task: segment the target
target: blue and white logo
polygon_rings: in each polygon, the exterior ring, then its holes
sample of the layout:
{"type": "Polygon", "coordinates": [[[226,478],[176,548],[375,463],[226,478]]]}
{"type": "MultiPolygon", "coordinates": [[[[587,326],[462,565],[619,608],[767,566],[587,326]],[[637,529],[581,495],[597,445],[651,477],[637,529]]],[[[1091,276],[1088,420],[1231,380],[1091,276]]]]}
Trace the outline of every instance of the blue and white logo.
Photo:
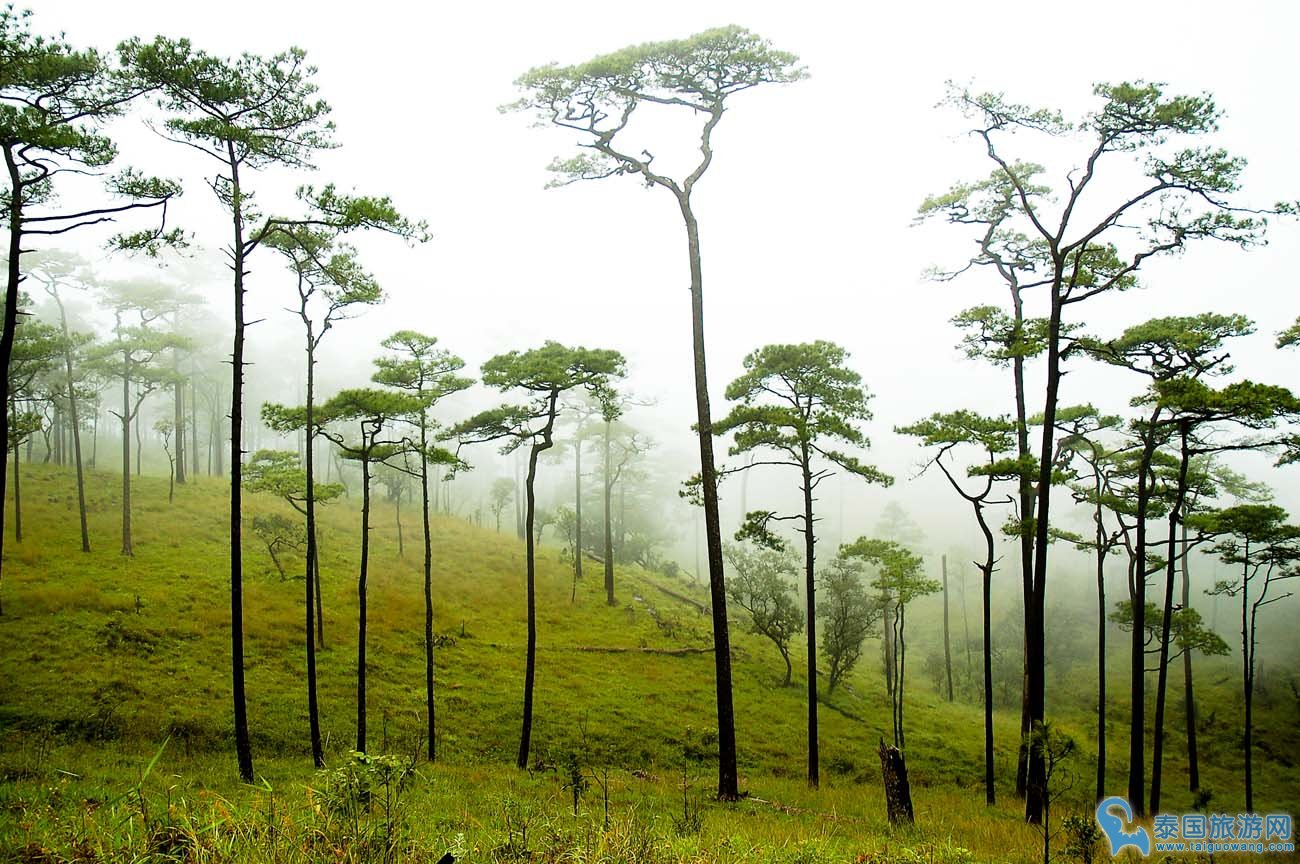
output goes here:
{"type": "Polygon", "coordinates": [[[1157,814],[1153,820],[1154,840],[1151,830],[1134,822],[1134,812],[1128,800],[1117,795],[1102,800],[1096,810],[1096,821],[1109,842],[1112,856],[1117,856],[1125,847],[1135,847],[1143,857],[1155,853],[1186,853],[1247,852],[1260,853],[1295,852],[1292,815],[1286,814],[1239,813],[1235,815],[1219,813],[1157,814]]]}
{"type": "Polygon", "coordinates": [[[1113,796],[1102,801],[1098,806],[1096,812],[1097,822],[1109,841],[1112,857],[1118,855],[1121,850],[1129,846],[1137,848],[1144,857],[1150,855],[1152,840],[1146,828],[1137,825],[1132,831],[1126,831],[1126,825],[1133,821],[1133,811],[1128,801],[1123,797],[1113,796]],[[1111,811],[1112,807],[1122,810],[1123,818],[1111,811]]]}

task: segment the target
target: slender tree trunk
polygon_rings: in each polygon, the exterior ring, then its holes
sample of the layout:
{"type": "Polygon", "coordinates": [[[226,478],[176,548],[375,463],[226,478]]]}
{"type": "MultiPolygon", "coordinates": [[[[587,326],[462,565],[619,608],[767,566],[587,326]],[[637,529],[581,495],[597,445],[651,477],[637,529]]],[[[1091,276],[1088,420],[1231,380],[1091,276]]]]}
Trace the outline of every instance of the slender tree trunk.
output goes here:
{"type": "Polygon", "coordinates": [[[1253,628],[1248,627],[1249,579],[1249,540],[1247,540],[1243,568],[1241,596],[1242,600],[1241,627],[1243,650],[1243,690],[1245,719],[1244,738],[1244,784],[1245,808],[1247,812],[1253,812],[1253,764],[1252,760],[1253,738],[1253,711],[1254,649],[1253,628]]]}
{"type": "Polygon", "coordinates": [[[56,402],[53,408],[53,414],[51,428],[46,436],[46,454],[42,464],[49,464],[52,455],[54,464],[61,466],[64,464],[63,457],[63,421],[61,408],[56,402]],[[53,440],[52,447],[50,440],[52,434],[53,440]]]}
{"type": "Polygon", "coordinates": [[[59,309],[61,332],[65,343],[64,356],[73,449],[76,475],[81,541],[82,552],[90,552],[87,515],[85,497],[84,474],[79,421],[76,397],[71,343],[65,308],[58,294],[55,290],[52,295],[59,309]]]}
{"type": "Polygon", "coordinates": [[[713,446],[713,433],[708,388],[705,347],[702,272],[698,226],[687,196],[683,193],[678,198],[687,233],[691,284],[692,333],[698,440],[701,460],[701,488],[704,510],[713,626],[719,757],[718,799],[730,801],[739,798],[729,632],[728,626],[723,556],[713,446]]]}
{"type": "Polygon", "coordinates": [[[306,328],[306,350],[307,360],[306,383],[305,464],[306,486],[305,506],[306,526],[306,557],[304,573],[305,607],[305,639],[309,730],[313,763],[316,768],[323,768],[325,764],[320,730],[316,662],[316,630],[319,626],[316,617],[319,588],[317,581],[318,557],[315,504],[315,468],[314,455],[315,423],[314,400],[314,358],[315,340],[312,323],[306,315],[305,304],[303,317],[306,328]]]}
{"type": "Polygon", "coordinates": [[[135,457],[135,472],[137,477],[142,475],[142,467],[141,463],[142,449],[141,420],[140,413],[138,406],[134,416],[134,432],[136,444],[135,457]]]}
{"type": "MultiPolygon", "coordinates": [[[[1054,463],[1054,434],[1061,376],[1060,340],[1062,316],[1062,302],[1059,277],[1052,286],[1046,365],[1046,388],[1035,514],[1033,521],[1035,554],[1032,585],[1025,611],[1026,684],[1030,732],[1042,723],[1045,718],[1045,588],[1048,561],[1050,496],[1054,463]]],[[[1042,824],[1046,786],[1046,774],[1041,748],[1030,748],[1026,782],[1025,820],[1032,824],[1042,824]]],[[[1058,278],[1063,264],[1057,261],[1058,278]]]]}
{"type": "Polygon", "coordinates": [[[1155,414],[1150,420],[1139,466],[1137,506],[1136,544],[1137,564],[1133,577],[1131,589],[1133,614],[1130,666],[1131,683],[1130,694],[1130,759],[1128,785],[1128,798],[1137,815],[1145,815],[1145,633],[1145,610],[1147,563],[1147,511],[1151,495],[1150,468],[1156,445],[1154,434],[1155,414]]]}
{"type": "Polygon", "coordinates": [[[905,604],[900,602],[895,620],[897,630],[895,645],[897,668],[895,689],[897,721],[897,747],[901,750],[905,748],[904,701],[905,667],[905,604]]]}
{"type": "Polygon", "coordinates": [[[1156,704],[1153,737],[1153,754],[1149,812],[1155,814],[1160,812],[1160,804],[1165,717],[1175,581],[1176,574],[1177,526],[1182,517],[1182,510],[1185,497],[1190,456],[1187,447],[1188,423],[1183,421],[1179,423],[1180,441],[1180,465],[1175,499],[1168,516],[1168,530],[1166,574],[1157,682],[1156,704]]]}
{"type": "MultiPolygon", "coordinates": [[[[1033,578],[1035,533],[1031,530],[1036,504],[1032,479],[1023,472],[1018,481],[1018,500],[1021,523],[1019,527],[1019,544],[1022,585],[1022,598],[1027,622],[1028,611],[1034,602],[1033,578]]],[[[1022,680],[1020,736],[1017,760],[1016,795],[1021,798],[1026,797],[1028,778],[1029,748],[1028,744],[1031,725],[1029,705],[1029,652],[1022,642],[1023,669],[1022,680]]],[[[1012,358],[1013,381],[1016,416],[1017,454],[1022,461],[1031,457],[1025,388],[1025,359],[1018,351],[1012,358]]],[[[1011,285],[1010,289],[1016,333],[1022,332],[1024,324],[1023,300],[1018,285],[1011,285]]]]}
{"type": "MultiPolygon", "coordinates": [[[[14,526],[15,542],[22,543],[21,495],[20,474],[20,442],[14,442],[14,469],[13,473],[14,503],[14,526]]],[[[16,400],[11,399],[12,425],[17,428],[17,419],[16,400]]],[[[4,503],[0,501],[0,509],[4,503]]]]}
{"type": "MultiPolygon", "coordinates": [[[[221,445],[221,439],[224,435],[224,423],[222,416],[223,395],[218,388],[216,395],[217,412],[214,417],[214,427],[217,443],[214,449],[216,465],[216,475],[220,477],[225,475],[224,460],[224,452],[221,445]]],[[[234,436],[232,431],[232,441],[234,436]]]]}
{"type": "MultiPolygon", "coordinates": [[[[25,193],[23,176],[16,161],[15,149],[19,144],[2,145],[9,182],[8,211],[7,217],[8,240],[7,281],[3,314],[3,324],[0,328],[0,377],[0,441],[9,442],[10,418],[4,407],[10,404],[12,396],[8,372],[11,362],[18,318],[19,286],[22,279],[20,261],[23,231],[22,204],[25,193]]],[[[7,460],[0,459],[0,568],[2,568],[4,535],[4,508],[7,460]]]]}
{"type": "Polygon", "coordinates": [[[986,541],[985,565],[981,567],[982,585],[983,675],[984,745],[986,806],[995,805],[996,795],[994,766],[993,694],[991,648],[991,579],[994,562],[994,543],[992,534],[980,515],[980,522],[986,541]]]}
{"type": "MultiPolygon", "coordinates": [[[[517,536],[521,539],[525,539],[525,521],[523,485],[521,478],[519,458],[514,459],[515,481],[515,508],[517,536]]],[[[527,532],[531,533],[531,528],[527,528],[527,532]]]]}
{"type": "Polygon", "coordinates": [[[964,639],[965,643],[966,671],[967,681],[971,680],[973,672],[971,646],[966,588],[966,571],[964,565],[960,571],[961,577],[959,584],[962,611],[964,639]]]}
{"type": "Polygon", "coordinates": [[[530,448],[525,488],[525,526],[527,615],[527,648],[522,722],[520,743],[516,765],[521,769],[527,769],[531,735],[536,652],[535,540],[535,481],[539,454],[551,446],[551,434],[556,414],[558,391],[552,391],[549,400],[548,420],[541,436],[541,442],[534,442],[530,448]]]}
{"type": "Polygon", "coordinates": [[[817,666],[815,572],[815,545],[812,478],[810,468],[808,447],[806,443],[802,445],[801,461],[804,514],[806,616],[808,683],[808,784],[815,789],[819,786],[818,716],[817,691],[817,666]]]}
{"type": "MultiPolygon", "coordinates": [[[[363,422],[363,452],[361,462],[363,484],[362,489],[362,533],[358,587],[358,642],[357,665],[357,710],[356,751],[367,752],[366,719],[366,649],[367,627],[367,581],[369,545],[370,474],[369,469],[369,446],[366,442],[363,422]]],[[[376,426],[371,433],[371,442],[377,437],[379,430],[376,426]]]]}
{"type": "Polygon", "coordinates": [[[186,481],[185,462],[185,423],[184,400],[184,383],[180,376],[178,350],[173,348],[174,402],[174,419],[176,451],[173,467],[174,483],[183,485],[186,481]]]}
{"type": "Polygon", "coordinates": [[[614,594],[613,530],[612,523],[612,491],[613,483],[611,457],[611,441],[612,423],[606,420],[604,434],[604,480],[603,484],[604,532],[604,583],[607,605],[614,606],[616,602],[614,594]]]}
{"type": "Polygon", "coordinates": [[[893,611],[888,599],[883,606],[882,647],[884,659],[886,690],[891,702],[891,711],[895,694],[894,628],[893,619],[893,611]]]}
{"type": "Polygon", "coordinates": [[[325,645],[323,631],[322,584],[321,573],[321,560],[322,556],[319,539],[319,531],[316,531],[314,558],[315,590],[316,618],[316,636],[318,649],[324,649],[325,645]]]}
{"type": "MultiPolygon", "coordinates": [[[[428,445],[426,416],[422,410],[420,420],[422,515],[422,522],[424,546],[423,550],[425,617],[424,625],[427,740],[427,757],[430,762],[436,761],[436,732],[434,658],[434,624],[431,569],[432,561],[430,516],[429,505],[428,464],[426,458],[428,445]]],[[[499,514],[498,510],[498,531],[499,527],[499,514]]]]}
{"type": "Polygon", "coordinates": [[[1097,634],[1098,656],[1097,733],[1097,749],[1095,798],[1098,803],[1105,798],[1107,752],[1106,747],[1107,665],[1106,622],[1107,606],[1104,575],[1105,537],[1101,519],[1101,472],[1096,471],[1094,494],[1098,503],[1094,512],[1096,557],[1096,577],[1098,612],[1097,634]]]}
{"type": "Polygon", "coordinates": [[[190,431],[191,475],[197,477],[199,473],[198,421],[197,412],[197,395],[196,384],[193,377],[193,366],[191,362],[191,377],[189,386],[190,394],[190,431]]]}
{"type": "Polygon", "coordinates": [[[582,529],[582,470],[581,466],[582,444],[581,437],[576,437],[574,446],[575,454],[575,534],[574,557],[574,595],[576,599],[576,584],[582,577],[582,552],[583,548],[582,529]]]}
{"type": "MultiPolygon", "coordinates": [[[[984,749],[986,806],[992,806],[996,799],[993,746],[994,741],[991,643],[991,579],[995,564],[995,543],[993,534],[984,517],[982,499],[971,499],[978,525],[985,540],[985,562],[978,566],[982,579],[982,591],[981,595],[983,626],[983,698],[984,720],[984,749]]],[[[963,611],[965,606],[963,590],[963,611]]]]}
{"type": "Polygon", "coordinates": [[[230,472],[230,509],[229,514],[232,692],[238,770],[244,783],[252,783],[254,775],[246,705],[243,634],[241,517],[242,513],[242,469],[243,383],[245,328],[244,307],[245,247],[242,202],[237,160],[232,141],[227,146],[231,175],[231,187],[234,236],[232,259],[234,274],[234,330],[232,350],[232,368],[230,472]]]}
{"type": "MultiPolygon", "coordinates": [[[[619,561],[625,561],[626,549],[626,483],[619,483],[619,511],[615,544],[616,556],[619,561]]],[[[698,556],[699,550],[697,536],[696,561],[696,573],[700,572],[698,556]]]]}
{"type": "Polygon", "coordinates": [[[948,702],[954,701],[949,618],[949,600],[947,558],[945,554],[941,558],[943,605],[944,655],[946,675],[946,697],[948,702]]]}
{"type": "MultiPolygon", "coordinates": [[[[1187,741],[1189,791],[1194,793],[1200,790],[1199,765],[1197,739],[1197,714],[1193,688],[1192,651],[1186,650],[1182,654],[1184,679],[1184,707],[1187,741]]],[[[1181,603],[1186,610],[1191,608],[1190,599],[1189,570],[1187,528],[1185,522],[1181,526],[1181,545],[1182,549],[1181,572],[1181,603]]]]}
{"type": "Polygon", "coordinates": [[[394,498],[395,510],[395,518],[396,528],[399,550],[399,559],[404,557],[404,539],[402,531],[402,526],[400,508],[401,489],[400,488],[394,498]]]}
{"type": "Polygon", "coordinates": [[[130,366],[129,351],[123,351],[122,410],[121,420],[123,453],[122,458],[122,542],[121,555],[133,556],[131,513],[131,460],[130,443],[131,421],[129,384],[130,366]]]}

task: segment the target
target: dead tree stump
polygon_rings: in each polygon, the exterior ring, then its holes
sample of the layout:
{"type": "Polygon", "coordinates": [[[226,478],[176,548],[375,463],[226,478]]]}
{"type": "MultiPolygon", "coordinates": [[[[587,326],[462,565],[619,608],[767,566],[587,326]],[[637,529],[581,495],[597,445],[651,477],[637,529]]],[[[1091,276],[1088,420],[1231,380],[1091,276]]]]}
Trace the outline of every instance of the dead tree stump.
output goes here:
{"type": "Polygon", "coordinates": [[[903,754],[899,748],[887,745],[881,738],[878,751],[881,760],[888,817],[891,824],[914,822],[914,814],[907,771],[903,754]]]}

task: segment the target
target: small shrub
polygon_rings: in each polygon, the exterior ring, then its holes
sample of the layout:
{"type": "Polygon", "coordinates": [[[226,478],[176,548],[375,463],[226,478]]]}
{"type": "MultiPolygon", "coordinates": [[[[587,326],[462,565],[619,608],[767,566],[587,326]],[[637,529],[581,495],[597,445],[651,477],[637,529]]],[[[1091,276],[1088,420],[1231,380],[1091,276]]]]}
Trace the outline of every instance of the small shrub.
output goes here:
{"type": "Polygon", "coordinates": [[[1094,816],[1076,815],[1067,816],[1063,821],[1063,830],[1065,837],[1064,854],[1071,859],[1086,864],[1091,864],[1098,855],[1102,835],[1094,816]]]}

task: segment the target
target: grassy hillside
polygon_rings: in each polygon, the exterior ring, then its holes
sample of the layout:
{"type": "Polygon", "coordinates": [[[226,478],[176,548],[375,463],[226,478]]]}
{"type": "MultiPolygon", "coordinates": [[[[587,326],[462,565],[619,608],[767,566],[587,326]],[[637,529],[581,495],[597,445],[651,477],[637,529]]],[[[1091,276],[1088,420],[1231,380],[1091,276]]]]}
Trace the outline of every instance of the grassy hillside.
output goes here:
{"type": "MultiPolygon", "coordinates": [[[[135,557],[120,556],[120,476],[92,473],[88,491],[94,552],[79,552],[73,480],[65,469],[24,465],[24,541],[6,543],[0,645],[0,770],[12,782],[0,795],[0,849],[70,846],[74,804],[94,800],[133,823],[134,803],[112,800],[133,784],[165,738],[170,740],[142,789],[167,799],[178,814],[209,814],[216,799],[226,811],[262,812],[268,801],[304,808],[298,826],[320,810],[304,787],[325,785],[309,771],[303,667],[302,581],[282,581],[250,527],[254,515],[289,510],[277,499],[249,496],[244,542],[247,682],[255,764],[266,785],[260,793],[235,783],[229,696],[229,619],[224,480],[204,478],[180,488],[169,506],[165,478],[145,476],[136,482],[135,557]]],[[[713,721],[709,619],[668,592],[704,597],[684,580],[620,567],[617,607],[606,606],[597,563],[592,565],[571,603],[571,569],[552,548],[541,551],[538,588],[539,642],[532,776],[514,771],[523,671],[523,546],[513,537],[438,516],[434,536],[440,761],[410,790],[425,816],[410,830],[432,849],[462,834],[485,855],[502,844],[525,801],[549,827],[568,807],[563,768],[568,754],[581,751],[596,772],[608,771],[615,819],[682,817],[683,750],[706,749],[713,721]]],[[[1000,807],[986,812],[981,787],[982,720],[978,704],[946,703],[919,674],[924,647],[915,647],[908,706],[908,758],[921,827],[893,836],[884,821],[875,744],[889,733],[889,711],[873,650],[821,710],[822,792],[804,787],[804,687],[779,687],[783,667],[771,646],[735,627],[735,694],[742,787],[755,798],[738,807],[703,805],[701,831],[682,831],[702,850],[720,837],[735,837],[736,850],[758,848],[796,855],[806,842],[836,861],[906,846],[961,858],[956,847],[970,848],[979,860],[1029,859],[1039,840],[1018,821],[1011,789],[1017,714],[997,713],[1000,807]]],[[[423,727],[423,607],[418,511],[404,507],[405,557],[399,557],[392,505],[380,504],[373,515],[368,664],[370,739],[375,752],[411,753],[423,727]]],[[[319,657],[322,723],[331,765],[345,764],[355,731],[356,572],[360,513],[346,500],[325,508],[321,534],[326,647],[319,657]]],[[[1220,810],[1240,809],[1239,705],[1232,665],[1222,661],[1201,672],[1207,762],[1202,771],[1220,810]]],[[[1281,690],[1260,705],[1259,812],[1300,810],[1296,700],[1281,690]]],[[[1053,712],[1082,748],[1072,768],[1079,778],[1059,812],[1087,808],[1092,783],[1089,679],[1070,680],[1076,691],[1054,692],[1053,712]]],[[[1172,733],[1166,785],[1170,811],[1191,807],[1183,776],[1181,731],[1172,733]]],[[[687,811],[707,796],[714,770],[706,759],[686,762],[687,811]]],[[[1112,789],[1124,789],[1122,696],[1112,703],[1112,789]]],[[[110,845],[127,840],[82,812],[82,833],[110,845]]],[[[597,788],[580,803],[583,814],[600,807],[597,788]]],[[[301,556],[283,559],[291,574],[301,569],[301,556]]]]}

